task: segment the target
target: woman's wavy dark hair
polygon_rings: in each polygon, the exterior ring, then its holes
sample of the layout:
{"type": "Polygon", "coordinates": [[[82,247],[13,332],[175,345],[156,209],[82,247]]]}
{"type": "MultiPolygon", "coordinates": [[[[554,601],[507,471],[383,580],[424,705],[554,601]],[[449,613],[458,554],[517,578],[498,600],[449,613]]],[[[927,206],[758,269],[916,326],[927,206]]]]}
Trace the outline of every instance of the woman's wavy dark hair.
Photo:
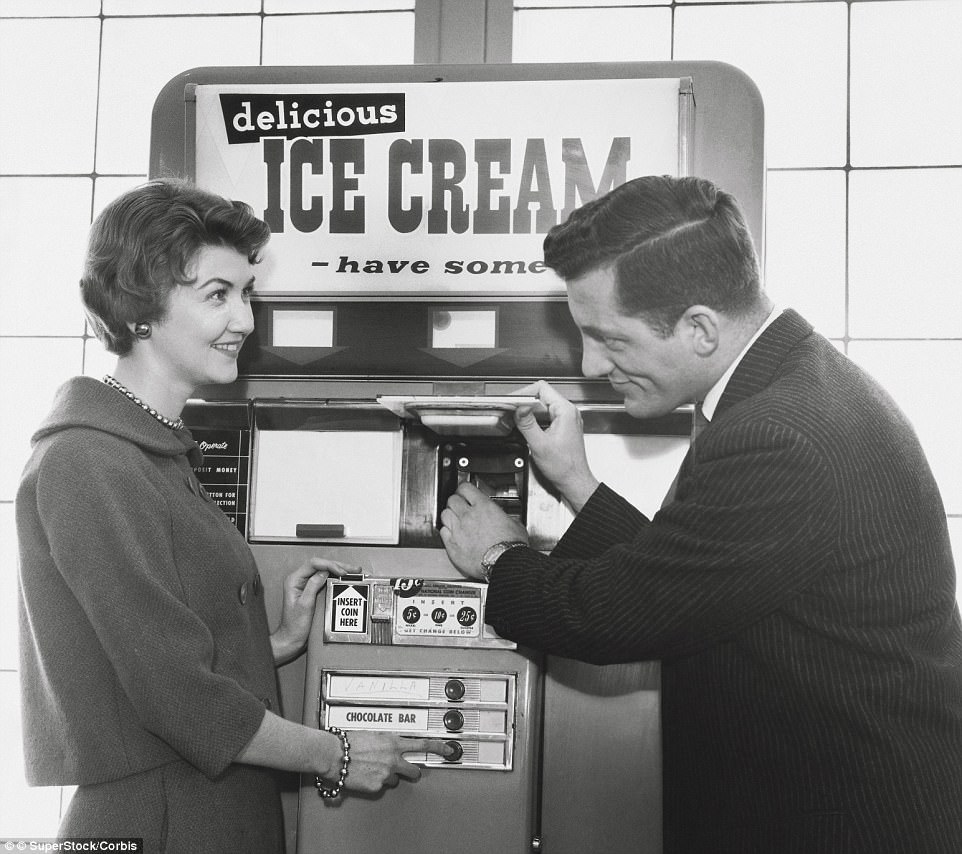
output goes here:
{"type": "Polygon", "coordinates": [[[736,199],[707,180],[693,177],[647,176],[632,180],[575,210],[565,223],[553,227],[544,240],[544,262],[566,280],[575,279],[598,269],[610,268],[614,271],[619,307],[625,315],[642,317],[659,335],[670,336],[683,312],[691,305],[703,304],[735,317],[750,312],[761,295],[759,264],[751,237],[736,199]]]}
{"type": "Polygon", "coordinates": [[[128,324],[160,321],[165,315],[172,288],[193,282],[189,271],[199,250],[209,245],[233,248],[257,264],[259,253],[270,238],[270,231],[246,203],[227,200],[184,181],[156,180],[140,186],[111,201],[91,226],[83,274],[80,282],[82,302],[92,329],[108,350],[121,356],[130,352],[134,340],[128,324]]]}

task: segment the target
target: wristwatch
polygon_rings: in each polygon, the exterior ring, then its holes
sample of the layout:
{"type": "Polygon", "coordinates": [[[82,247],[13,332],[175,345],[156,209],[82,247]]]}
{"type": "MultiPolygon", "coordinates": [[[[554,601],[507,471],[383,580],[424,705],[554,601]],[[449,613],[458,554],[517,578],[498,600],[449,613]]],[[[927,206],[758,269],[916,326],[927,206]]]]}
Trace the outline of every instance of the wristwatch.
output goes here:
{"type": "Polygon", "coordinates": [[[528,545],[528,543],[523,541],[500,541],[487,549],[481,559],[481,573],[483,581],[486,583],[490,581],[490,577],[495,564],[504,553],[514,548],[528,545]]]}

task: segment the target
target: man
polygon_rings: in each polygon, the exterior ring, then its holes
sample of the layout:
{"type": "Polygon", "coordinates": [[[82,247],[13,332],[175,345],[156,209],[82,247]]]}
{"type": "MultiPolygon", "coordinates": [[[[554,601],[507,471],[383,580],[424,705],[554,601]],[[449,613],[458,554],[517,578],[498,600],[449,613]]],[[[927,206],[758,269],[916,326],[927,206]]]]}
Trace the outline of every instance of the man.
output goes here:
{"type": "Polygon", "coordinates": [[[536,464],[578,514],[550,557],[526,547],[527,533],[478,490],[463,484],[442,514],[441,536],[452,562],[470,578],[488,577],[487,619],[501,635],[533,648],[598,664],[658,659],[662,661],[665,849],[669,852],[819,854],[962,851],[962,638],[943,503],[912,427],[884,391],[793,311],[776,312],[763,292],[751,239],[734,199],[703,179],[648,177],[629,182],[578,210],[545,240],[545,262],[566,280],[570,310],[583,336],[583,374],[608,379],[634,418],[656,417],[692,403],[700,429],[665,506],[650,520],[593,477],[585,455],[578,410],[544,381],[529,388],[547,407],[550,421],[544,429],[527,410],[516,418],[536,464]]]}

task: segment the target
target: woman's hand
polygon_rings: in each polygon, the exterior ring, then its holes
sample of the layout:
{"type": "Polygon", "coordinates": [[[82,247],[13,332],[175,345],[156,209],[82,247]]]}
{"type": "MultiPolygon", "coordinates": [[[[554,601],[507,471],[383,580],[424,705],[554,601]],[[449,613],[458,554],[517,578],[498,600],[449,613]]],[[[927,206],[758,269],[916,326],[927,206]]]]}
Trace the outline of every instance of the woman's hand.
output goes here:
{"type": "Polygon", "coordinates": [[[323,589],[330,574],[338,577],[346,572],[359,572],[356,567],[323,558],[315,557],[285,577],[281,624],[271,636],[271,641],[275,664],[280,665],[298,656],[306,644],[313,620],[317,595],[323,589]]]}
{"type": "MultiPolygon", "coordinates": [[[[248,764],[318,775],[330,786],[338,782],[343,765],[342,739],[332,732],[299,724],[266,710],[261,724],[249,743],[237,754],[235,761],[248,764]]],[[[396,787],[401,777],[416,781],[421,775],[420,769],[403,758],[403,754],[419,754],[422,759],[427,752],[449,757],[454,751],[444,740],[419,737],[411,738],[388,732],[371,732],[359,730],[346,733],[351,747],[345,788],[359,792],[374,793],[385,787],[396,787]]]]}
{"type": "MultiPolygon", "coordinates": [[[[344,788],[358,792],[375,793],[386,787],[395,787],[401,778],[413,781],[420,779],[421,769],[403,758],[402,753],[433,753],[443,756],[451,754],[452,749],[445,741],[437,739],[403,737],[396,734],[366,731],[351,731],[346,734],[350,744],[350,760],[344,788]]],[[[342,757],[340,739],[332,734],[335,744],[333,757],[328,770],[321,775],[329,783],[337,780],[341,769],[342,757]]]]}

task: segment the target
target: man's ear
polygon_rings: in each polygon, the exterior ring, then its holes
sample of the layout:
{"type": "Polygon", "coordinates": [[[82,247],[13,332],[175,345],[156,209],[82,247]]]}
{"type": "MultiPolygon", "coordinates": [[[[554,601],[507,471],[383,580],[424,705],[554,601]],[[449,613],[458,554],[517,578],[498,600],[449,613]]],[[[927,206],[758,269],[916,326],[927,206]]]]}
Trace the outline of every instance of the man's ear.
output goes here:
{"type": "Polygon", "coordinates": [[[679,331],[687,336],[691,343],[692,351],[698,356],[707,358],[715,354],[720,342],[721,319],[717,311],[705,305],[694,305],[687,308],[679,322],[679,331]]]}

